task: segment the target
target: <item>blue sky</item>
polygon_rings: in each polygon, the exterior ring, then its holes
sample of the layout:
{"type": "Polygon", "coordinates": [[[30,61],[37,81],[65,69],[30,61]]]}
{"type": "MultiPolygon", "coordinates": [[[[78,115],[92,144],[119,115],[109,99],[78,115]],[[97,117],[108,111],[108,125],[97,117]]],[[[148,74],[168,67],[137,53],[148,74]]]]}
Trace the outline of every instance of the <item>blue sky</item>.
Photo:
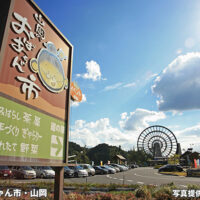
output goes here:
{"type": "Polygon", "coordinates": [[[134,0],[100,0],[60,0],[56,1],[50,0],[34,0],[49,18],[74,46],[73,65],[73,78],[81,87],[84,97],[81,103],[72,103],[70,117],[70,140],[86,146],[91,147],[103,142],[112,145],[120,145],[125,149],[136,147],[137,139],[142,130],[151,125],[163,125],[173,131],[184,150],[191,146],[196,150],[200,150],[200,43],[200,2],[196,0],[170,0],[166,1],[156,0],[151,1],[145,0],[140,1],[134,0]]]}

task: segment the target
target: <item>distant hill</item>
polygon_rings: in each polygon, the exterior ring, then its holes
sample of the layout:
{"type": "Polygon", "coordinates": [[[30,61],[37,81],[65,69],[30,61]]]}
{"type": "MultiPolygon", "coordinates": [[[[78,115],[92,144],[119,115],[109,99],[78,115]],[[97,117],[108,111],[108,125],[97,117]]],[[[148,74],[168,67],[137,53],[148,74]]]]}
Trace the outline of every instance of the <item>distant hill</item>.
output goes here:
{"type": "Polygon", "coordinates": [[[111,146],[107,144],[103,143],[104,144],[100,144],[92,148],[81,147],[81,146],[73,142],[69,142],[69,155],[77,155],[77,157],[76,158],[78,163],[83,163],[87,161],[88,161],[90,164],[93,160],[96,165],[100,164],[100,161],[103,161],[103,163],[107,163],[108,160],[112,162],[116,162],[115,157],[115,156],[119,154],[126,158],[128,157],[128,152],[125,151],[121,149],[121,146],[117,147],[115,146],[111,146]]]}
{"type": "Polygon", "coordinates": [[[80,145],[73,142],[69,142],[69,149],[68,153],[69,155],[73,155],[77,153],[78,152],[80,152],[84,150],[84,147],[81,147],[80,145]]]}
{"type": "Polygon", "coordinates": [[[77,161],[77,163],[91,163],[89,158],[88,157],[86,153],[87,153],[88,149],[85,147],[81,147],[80,145],[73,142],[69,142],[69,149],[68,154],[69,156],[76,155],[76,157],[72,157],[74,158],[72,159],[77,161]]]}
{"type": "Polygon", "coordinates": [[[116,162],[115,156],[118,154],[123,155],[126,159],[127,154],[128,153],[124,151],[120,148],[122,147],[111,146],[107,144],[103,143],[104,144],[100,144],[92,148],[88,149],[88,150],[87,154],[90,160],[94,161],[95,164],[100,164],[100,161],[103,161],[103,163],[107,163],[108,161],[115,162],[116,162]]]}

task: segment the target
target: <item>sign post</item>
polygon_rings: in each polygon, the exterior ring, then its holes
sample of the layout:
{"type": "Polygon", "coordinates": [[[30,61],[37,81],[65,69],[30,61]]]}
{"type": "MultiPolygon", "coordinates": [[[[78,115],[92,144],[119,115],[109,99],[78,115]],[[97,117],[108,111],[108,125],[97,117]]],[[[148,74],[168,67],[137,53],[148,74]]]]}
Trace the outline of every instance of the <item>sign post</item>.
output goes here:
{"type": "Polygon", "coordinates": [[[54,189],[54,199],[57,200],[61,200],[63,199],[63,195],[64,179],[64,167],[56,167],[55,170],[55,174],[54,189]]]}
{"type": "Polygon", "coordinates": [[[63,175],[64,167],[68,162],[69,113],[70,107],[70,93],[73,47],[70,43],[48,18],[32,0],[9,0],[0,2],[0,18],[1,22],[0,39],[0,136],[0,165],[5,165],[14,166],[18,165],[35,166],[53,166],[56,172],[55,181],[55,199],[62,199],[63,181],[63,175]]]}

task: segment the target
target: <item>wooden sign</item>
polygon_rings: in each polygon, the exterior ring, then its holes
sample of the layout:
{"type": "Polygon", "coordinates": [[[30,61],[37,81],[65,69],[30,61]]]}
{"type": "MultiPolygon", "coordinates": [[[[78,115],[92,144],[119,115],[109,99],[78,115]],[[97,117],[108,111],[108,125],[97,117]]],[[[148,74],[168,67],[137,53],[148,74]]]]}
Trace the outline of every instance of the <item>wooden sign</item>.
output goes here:
{"type": "Polygon", "coordinates": [[[1,46],[0,59],[0,132],[1,136],[0,141],[0,162],[9,165],[23,164],[30,165],[40,165],[61,166],[67,163],[67,155],[69,123],[69,111],[70,95],[69,90],[71,78],[72,58],[72,45],[53,24],[32,0],[12,0],[10,1],[1,1],[0,8],[3,31],[0,32],[0,44],[1,46]]]}

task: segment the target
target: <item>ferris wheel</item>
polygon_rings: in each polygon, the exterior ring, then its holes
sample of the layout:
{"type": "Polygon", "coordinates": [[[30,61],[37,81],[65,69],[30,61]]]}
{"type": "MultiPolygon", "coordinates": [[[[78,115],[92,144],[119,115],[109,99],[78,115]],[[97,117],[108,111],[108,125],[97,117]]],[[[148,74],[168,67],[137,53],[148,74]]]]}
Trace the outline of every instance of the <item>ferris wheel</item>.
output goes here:
{"type": "Polygon", "coordinates": [[[138,138],[137,145],[138,150],[142,150],[147,154],[149,154],[155,157],[156,153],[158,156],[158,154],[162,157],[167,157],[171,156],[175,154],[177,150],[177,140],[175,136],[172,131],[171,131],[167,128],[163,126],[158,125],[154,125],[147,128],[142,131],[138,138]]]}

